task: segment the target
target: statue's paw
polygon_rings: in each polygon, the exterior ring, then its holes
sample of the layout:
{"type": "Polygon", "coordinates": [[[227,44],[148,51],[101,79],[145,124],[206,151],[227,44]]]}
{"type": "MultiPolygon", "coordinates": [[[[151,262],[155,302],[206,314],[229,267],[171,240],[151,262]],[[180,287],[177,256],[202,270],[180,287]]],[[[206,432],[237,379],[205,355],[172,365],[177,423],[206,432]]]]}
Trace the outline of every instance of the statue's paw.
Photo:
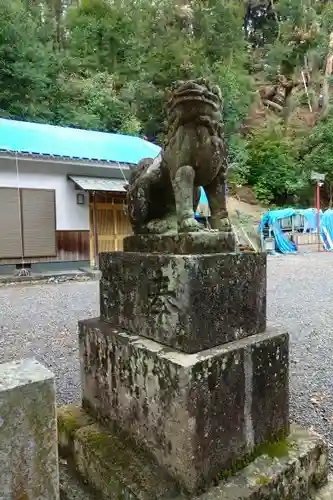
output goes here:
{"type": "Polygon", "coordinates": [[[167,234],[176,233],[177,231],[177,223],[176,218],[171,215],[162,219],[154,219],[152,220],[147,224],[148,232],[152,234],[167,234]]]}
{"type": "Polygon", "coordinates": [[[230,231],[231,229],[231,224],[228,218],[221,218],[216,219],[212,219],[210,222],[210,223],[212,230],[223,231],[230,231]]]}
{"type": "Polygon", "coordinates": [[[178,232],[180,233],[193,232],[197,232],[204,231],[205,229],[203,225],[198,222],[193,218],[188,218],[181,221],[178,225],[178,232]]]}

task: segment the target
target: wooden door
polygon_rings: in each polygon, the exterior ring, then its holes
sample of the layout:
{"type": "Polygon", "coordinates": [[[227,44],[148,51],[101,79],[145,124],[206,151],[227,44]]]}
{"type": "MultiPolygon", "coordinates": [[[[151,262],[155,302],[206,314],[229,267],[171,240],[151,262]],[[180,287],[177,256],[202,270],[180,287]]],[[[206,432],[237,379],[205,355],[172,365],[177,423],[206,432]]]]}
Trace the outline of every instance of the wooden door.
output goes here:
{"type": "MultiPolygon", "coordinates": [[[[123,240],[125,236],[132,234],[132,230],[126,212],[125,214],[124,203],[95,202],[96,225],[98,248],[98,252],[121,251],[123,250],[123,240]]],[[[90,205],[90,237],[91,259],[92,261],[94,257],[94,221],[93,212],[94,214],[93,202],[90,205]]]]}

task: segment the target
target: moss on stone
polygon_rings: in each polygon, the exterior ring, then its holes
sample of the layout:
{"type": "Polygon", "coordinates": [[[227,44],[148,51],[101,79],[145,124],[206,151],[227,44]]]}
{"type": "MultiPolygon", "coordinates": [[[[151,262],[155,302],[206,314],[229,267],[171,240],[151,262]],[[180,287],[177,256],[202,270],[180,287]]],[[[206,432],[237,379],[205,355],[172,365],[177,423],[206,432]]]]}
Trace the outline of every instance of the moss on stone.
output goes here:
{"type": "Polygon", "coordinates": [[[174,498],[179,494],[176,484],[167,479],[157,465],[150,460],[148,456],[125,435],[118,435],[110,432],[95,424],[82,428],[75,434],[75,439],[80,445],[76,447],[76,454],[81,456],[76,456],[76,463],[86,463],[84,469],[80,470],[81,474],[88,474],[90,481],[106,495],[117,494],[119,499],[132,498],[148,499],[155,498],[174,498]]]}
{"type": "Polygon", "coordinates": [[[238,472],[243,469],[253,461],[256,457],[253,456],[249,454],[241,458],[232,461],[229,468],[227,468],[220,472],[217,477],[217,483],[221,480],[226,480],[230,477],[238,472]]]}
{"type": "Polygon", "coordinates": [[[268,442],[258,446],[256,450],[256,457],[262,455],[266,455],[272,458],[282,458],[287,456],[291,450],[293,446],[292,442],[287,439],[282,439],[275,442],[268,442]]]}
{"type": "Polygon", "coordinates": [[[225,480],[238,472],[243,469],[251,463],[257,458],[265,455],[271,458],[279,458],[287,457],[294,447],[294,443],[288,438],[285,437],[281,439],[274,442],[270,442],[268,441],[259,445],[254,449],[252,453],[247,454],[241,458],[237,459],[233,461],[228,469],[224,470],[218,474],[218,480],[225,480]]]}
{"type": "Polygon", "coordinates": [[[62,433],[70,439],[73,439],[76,431],[82,427],[89,425],[94,421],[82,408],[72,405],[62,406],[57,409],[57,416],[58,430],[59,434],[62,433]]]}
{"type": "MultiPolygon", "coordinates": [[[[121,458],[121,452],[126,450],[125,449],[124,443],[110,433],[105,431],[100,430],[99,426],[95,424],[82,428],[80,431],[78,437],[80,440],[84,440],[85,444],[90,448],[93,453],[98,454],[102,458],[110,460],[114,459],[114,452],[116,448],[117,454],[117,460],[122,459],[121,458]]],[[[120,460],[121,465],[128,465],[123,463],[125,461],[120,460]]]]}

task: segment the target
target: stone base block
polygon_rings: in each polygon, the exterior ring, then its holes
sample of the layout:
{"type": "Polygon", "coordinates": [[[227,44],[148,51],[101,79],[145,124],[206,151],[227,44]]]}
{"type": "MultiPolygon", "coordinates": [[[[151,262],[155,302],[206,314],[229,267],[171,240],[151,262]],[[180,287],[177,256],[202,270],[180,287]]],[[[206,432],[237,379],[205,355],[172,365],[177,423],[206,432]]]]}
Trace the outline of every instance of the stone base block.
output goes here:
{"type": "Polygon", "coordinates": [[[114,423],[134,437],[138,444],[150,452],[160,464],[190,492],[200,489],[223,469],[229,469],[235,460],[247,456],[261,443],[287,434],[289,430],[288,349],[288,335],[270,331],[196,354],[185,354],[139,336],[132,336],[97,319],[79,322],[80,359],[84,406],[99,419],[112,427],[114,423]]]}
{"type": "Polygon", "coordinates": [[[218,232],[202,231],[200,232],[184,233],[165,235],[160,235],[156,234],[150,235],[132,235],[124,238],[124,251],[134,252],[149,253],[180,254],[206,254],[230,252],[235,252],[236,248],[236,242],[234,232],[218,232]]]}
{"type": "Polygon", "coordinates": [[[199,255],[148,254],[125,252],[113,252],[100,254],[100,266],[102,274],[100,288],[101,319],[112,324],[154,340],[171,347],[190,353],[196,352],[265,331],[266,325],[266,254],[246,253],[199,255]]]}
{"type": "Polygon", "coordinates": [[[0,365],[0,500],[18,499],[25,500],[59,500],[58,456],[54,375],[37,361],[28,359],[0,365]]]}
{"type": "Polygon", "coordinates": [[[126,500],[168,500],[178,497],[179,490],[174,482],[147,456],[139,449],[134,447],[130,439],[126,436],[113,433],[100,427],[81,409],[69,406],[58,409],[58,430],[60,455],[68,461],[70,465],[75,467],[77,471],[98,493],[103,499],[126,500]]]}
{"type": "MultiPolygon", "coordinates": [[[[322,438],[317,435],[298,426],[292,426],[291,433],[287,439],[270,445],[264,445],[257,450],[257,458],[243,469],[233,476],[222,482],[216,487],[194,500],[227,500],[319,500],[322,493],[326,495],[328,488],[327,483],[329,466],[328,453],[328,448],[322,438]]],[[[332,492],[332,484],[328,487],[332,492]]]]}
{"type": "Polygon", "coordinates": [[[266,444],[256,449],[252,457],[252,461],[234,463],[234,468],[227,471],[220,471],[220,478],[215,478],[218,484],[199,496],[189,496],[179,490],[176,484],[164,475],[142,452],[129,443],[96,424],[91,424],[91,419],[82,410],[64,407],[58,411],[58,423],[60,443],[60,454],[75,465],[82,478],[95,488],[96,495],[103,500],[172,500],[262,500],[331,500],[333,491],[332,479],[327,483],[328,465],[328,448],[320,437],[299,427],[292,427],[290,435],[285,439],[274,444],[266,444]],[[67,443],[64,450],[63,443],[67,443]]]}

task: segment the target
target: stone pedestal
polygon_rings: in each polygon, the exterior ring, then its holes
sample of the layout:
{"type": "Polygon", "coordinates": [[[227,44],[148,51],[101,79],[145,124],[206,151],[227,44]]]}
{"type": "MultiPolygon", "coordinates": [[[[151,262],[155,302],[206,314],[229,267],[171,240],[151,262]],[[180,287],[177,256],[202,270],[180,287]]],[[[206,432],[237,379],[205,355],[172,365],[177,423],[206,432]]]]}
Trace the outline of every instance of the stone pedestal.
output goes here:
{"type": "Polygon", "coordinates": [[[328,476],[329,463],[328,458],[328,448],[324,441],[312,431],[308,431],[293,425],[287,438],[272,444],[267,444],[257,449],[257,455],[250,461],[236,464],[232,469],[221,473],[219,484],[210,488],[205,493],[192,497],[181,493],[177,484],[165,476],[163,469],[156,466],[147,454],[143,453],[140,447],[133,445],[128,438],[121,436],[98,424],[83,410],[79,408],[65,407],[58,410],[58,421],[60,441],[60,453],[73,461],[78,472],[97,492],[98,496],[89,497],[85,491],[81,498],[73,488],[72,482],[66,481],[62,485],[66,500],[84,500],[100,498],[104,500],[116,499],[121,500],[192,500],[310,500],[333,500],[333,478],[328,476]]]}
{"type": "Polygon", "coordinates": [[[114,423],[134,438],[139,447],[147,449],[160,465],[189,492],[197,492],[216,478],[221,471],[231,469],[234,463],[252,454],[261,443],[283,437],[289,433],[288,406],[288,335],[270,331],[194,354],[187,354],[142,337],[130,335],[124,331],[115,329],[97,319],[79,322],[79,330],[84,406],[101,421],[112,427],[114,423]]]}
{"type": "Polygon", "coordinates": [[[233,232],[199,232],[164,235],[155,234],[133,235],[124,238],[124,252],[155,253],[181,255],[187,255],[228,253],[235,252],[236,248],[236,244],[235,237],[233,232]]]}
{"type": "Polygon", "coordinates": [[[133,334],[138,334],[157,341],[167,346],[189,353],[197,352],[266,331],[266,255],[251,253],[226,253],[186,255],[142,253],[132,252],[112,252],[100,255],[100,266],[102,275],[100,283],[100,303],[102,320],[125,329],[133,334]]]}
{"type": "Polygon", "coordinates": [[[58,456],[55,402],[55,386],[53,374],[36,361],[32,360],[24,360],[0,365],[0,500],[59,500],[58,456]]]}
{"type": "MultiPolygon", "coordinates": [[[[266,254],[234,253],[233,233],[132,236],[125,239],[125,251],[100,254],[100,317],[79,322],[80,359],[83,399],[82,409],[64,409],[59,418],[60,450],[74,461],[76,469],[92,484],[103,499],[168,500],[225,500],[307,500],[312,490],[324,486],[327,480],[328,464],[327,446],[318,438],[294,429],[290,436],[289,417],[289,336],[266,326],[266,254]]],[[[333,491],[330,484],[321,493],[333,491]]]]}

